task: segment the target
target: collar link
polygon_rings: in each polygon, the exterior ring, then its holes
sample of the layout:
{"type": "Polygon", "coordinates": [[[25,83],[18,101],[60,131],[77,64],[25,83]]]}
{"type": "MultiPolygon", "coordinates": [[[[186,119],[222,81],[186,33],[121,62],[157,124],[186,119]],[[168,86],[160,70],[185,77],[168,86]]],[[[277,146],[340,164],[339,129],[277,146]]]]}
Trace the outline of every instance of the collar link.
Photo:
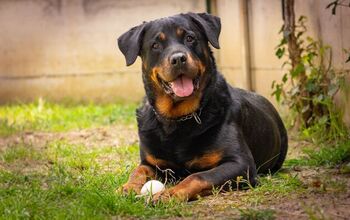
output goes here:
{"type": "Polygon", "coordinates": [[[176,119],[172,119],[161,116],[155,109],[155,108],[152,107],[152,109],[156,116],[166,120],[167,121],[174,121],[181,122],[189,120],[193,118],[195,119],[196,123],[200,125],[202,122],[200,118],[202,111],[202,107],[200,108],[196,111],[181,117],[176,119]]]}

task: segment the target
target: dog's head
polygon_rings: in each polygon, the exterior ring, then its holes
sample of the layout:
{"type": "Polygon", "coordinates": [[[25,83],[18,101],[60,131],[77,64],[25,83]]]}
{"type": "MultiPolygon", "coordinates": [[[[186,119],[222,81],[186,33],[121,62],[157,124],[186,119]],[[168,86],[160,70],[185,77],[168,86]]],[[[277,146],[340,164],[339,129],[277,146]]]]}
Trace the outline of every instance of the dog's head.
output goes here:
{"type": "Polygon", "coordinates": [[[189,13],[185,14],[181,14],[144,23],[131,29],[118,38],[118,46],[125,57],[127,66],[133,64],[139,55],[142,60],[143,77],[147,94],[153,100],[158,112],[167,117],[174,118],[191,113],[199,107],[200,100],[208,78],[210,64],[212,63],[211,57],[211,53],[208,42],[215,48],[219,48],[218,38],[220,33],[221,26],[219,18],[205,13],[189,13]]]}

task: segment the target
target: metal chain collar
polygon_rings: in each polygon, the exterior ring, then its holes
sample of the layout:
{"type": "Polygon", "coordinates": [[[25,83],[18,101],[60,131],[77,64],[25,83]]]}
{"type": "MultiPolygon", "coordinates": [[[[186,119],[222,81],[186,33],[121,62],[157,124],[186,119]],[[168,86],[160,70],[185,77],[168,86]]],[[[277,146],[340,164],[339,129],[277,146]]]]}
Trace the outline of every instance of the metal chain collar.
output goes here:
{"type": "MultiPolygon", "coordinates": [[[[178,119],[171,119],[162,117],[162,119],[163,118],[168,121],[176,121],[181,122],[189,120],[193,118],[195,119],[196,123],[200,124],[202,123],[200,117],[202,112],[202,108],[198,109],[200,110],[191,113],[187,115],[183,116],[178,119]]],[[[158,113],[156,111],[154,108],[152,108],[156,116],[161,117],[158,113]]]]}

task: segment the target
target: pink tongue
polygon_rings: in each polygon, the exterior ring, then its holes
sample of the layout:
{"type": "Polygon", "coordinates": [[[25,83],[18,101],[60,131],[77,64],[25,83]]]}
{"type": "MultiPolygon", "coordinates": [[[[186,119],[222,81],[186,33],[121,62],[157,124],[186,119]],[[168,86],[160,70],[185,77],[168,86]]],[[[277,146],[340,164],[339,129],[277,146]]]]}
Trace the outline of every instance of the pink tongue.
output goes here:
{"type": "Polygon", "coordinates": [[[192,94],[194,89],[192,79],[189,78],[185,76],[180,76],[175,80],[171,82],[171,87],[173,91],[176,95],[180,97],[184,97],[188,96],[192,94]]]}

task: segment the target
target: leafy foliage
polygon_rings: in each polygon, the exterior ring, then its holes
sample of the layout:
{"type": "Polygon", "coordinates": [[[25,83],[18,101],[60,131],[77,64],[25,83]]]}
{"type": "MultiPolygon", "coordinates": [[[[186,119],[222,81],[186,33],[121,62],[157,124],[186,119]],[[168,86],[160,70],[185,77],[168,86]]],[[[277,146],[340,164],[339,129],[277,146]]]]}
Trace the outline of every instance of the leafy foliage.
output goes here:
{"type": "MultiPolygon", "coordinates": [[[[345,82],[344,77],[350,71],[340,71],[335,69],[332,65],[332,51],[330,46],[324,44],[320,41],[315,40],[309,36],[304,37],[307,30],[306,23],[307,20],[305,16],[301,16],[298,20],[295,30],[295,34],[297,41],[297,49],[301,51],[300,60],[294,67],[290,67],[288,71],[284,74],[280,83],[273,81],[272,86],[273,90],[272,94],[278,102],[287,105],[295,117],[291,125],[297,124],[300,128],[307,129],[317,126],[322,128],[326,132],[331,131],[330,134],[340,137],[346,137],[347,133],[341,119],[341,115],[335,107],[333,103],[333,97],[343,86],[345,82]]],[[[289,55],[287,51],[288,44],[286,36],[284,35],[276,49],[276,56],[281,59],[289,55]]],[[[287,65],[292,66],[289,59],[283,63],[283,67],[287,65]]]]}

